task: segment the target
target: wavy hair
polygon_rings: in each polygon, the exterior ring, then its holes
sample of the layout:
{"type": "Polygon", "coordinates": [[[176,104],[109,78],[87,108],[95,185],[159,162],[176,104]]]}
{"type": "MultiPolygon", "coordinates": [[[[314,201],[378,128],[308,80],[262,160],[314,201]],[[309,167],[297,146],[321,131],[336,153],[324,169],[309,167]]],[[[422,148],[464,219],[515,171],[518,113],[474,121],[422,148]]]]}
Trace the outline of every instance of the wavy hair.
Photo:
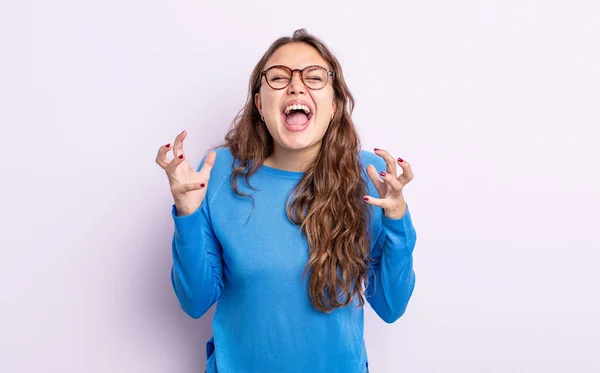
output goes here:
{"type": "Polygon", "coordinates": [[[334,70],[332,81],[337,108],[322,141],[318,155],[291,193],[286,206],[286,213],[289,220],[300,227],[302,234],[306,236],[309,244],[309,259],[303,273],[303,278],[310,272],[308,290],[313,307],[322,312],[330,312],[337,308],[344,307],[352,302],[355,296],[359,296],[359,307],[364,305],[363,284],[368,287],[368,265],[371,261],[370,242],[367,231],[370,221],[369,205],[362,200],[368,189],[366,181],[361,177],[362,167],[359,157],[360,140],[351,117],[355,101],[344,80],[342,69],[337,59],[326,45],[319,39],[307,33],[304,28],[294,32],[292,37],[281,37],[271,45],[256,65],[250,77],[247,101],[234,120],[220,147],[228,147],[234,157],[231,185],[237,195],[250,197],[254,208],[254,200],[251,195],[240,192],[237,183],[238,176],[243,175],[249,187],[254,190],[249,181],[249,177],[256,172],[273,150],[273,140],[254,102],[254,97],[261,87],[261,74],[268,60],[278,48],[289,43],[305,43],[315,48],[334,70]],[[237,167],[235,159],[240,162],[237,167]]]}

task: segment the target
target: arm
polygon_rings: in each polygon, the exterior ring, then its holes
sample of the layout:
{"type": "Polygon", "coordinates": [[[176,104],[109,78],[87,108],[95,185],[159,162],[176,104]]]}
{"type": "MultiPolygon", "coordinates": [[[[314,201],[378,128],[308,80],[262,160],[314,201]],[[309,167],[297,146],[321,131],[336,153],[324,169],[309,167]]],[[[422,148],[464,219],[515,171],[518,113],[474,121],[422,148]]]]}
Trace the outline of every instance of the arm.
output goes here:
{"type": "Polygon", "coordinates": [[[174,232],[172,244],[173,263],[171,273],[171,280],[173,288],[183,310],[190,316],[194,318],[199,318],[217,301],[223,290],[222,249],[213,231],[207,202],[211,194],[207,190],[207,194],[199,209],[187,216],[177,216],[176,205],[172,206],[171,214],[174,221],[174,232]]]}
{"type": "Polygon", "coordinates": [[[413,259],[412,254],[416,241],[416,235],[408,208],[401,219],[391,219],[381,214],[382,223],[380,232],[373,246],[372,255],[373,261],[369,269],[369,285],[366,291],[368,302],[376,313],[387,323],[393,323],[403,315],[413,292],[415,284],[415,274],[413,268],[413,259]]]}

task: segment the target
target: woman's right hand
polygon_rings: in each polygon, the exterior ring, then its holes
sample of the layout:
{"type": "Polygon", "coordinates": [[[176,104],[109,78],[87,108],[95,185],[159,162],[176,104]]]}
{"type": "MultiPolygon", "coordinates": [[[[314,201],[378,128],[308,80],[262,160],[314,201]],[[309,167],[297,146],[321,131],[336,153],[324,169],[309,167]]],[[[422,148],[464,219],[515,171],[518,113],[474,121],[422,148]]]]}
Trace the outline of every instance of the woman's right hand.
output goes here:
{"type": "Polygon", "coordinates": [[[184,155],[183,150],[183,141],[187,135],[186,131],[182,131],[175,139],[173,146],[169,144],[160,147],[156,159],[156,163],[165,170],[169,181],[171,192],[173,196],[178,216],[190,215],[200,207],[206,195],[206,187],[210,178],[210,174],[216,158],[216,154],[213,150],[208,154],[200,171],[196,172],[191,166],[184,155]],[[172,147],[174,158],[170,161],[165,157],[172,147]]]}

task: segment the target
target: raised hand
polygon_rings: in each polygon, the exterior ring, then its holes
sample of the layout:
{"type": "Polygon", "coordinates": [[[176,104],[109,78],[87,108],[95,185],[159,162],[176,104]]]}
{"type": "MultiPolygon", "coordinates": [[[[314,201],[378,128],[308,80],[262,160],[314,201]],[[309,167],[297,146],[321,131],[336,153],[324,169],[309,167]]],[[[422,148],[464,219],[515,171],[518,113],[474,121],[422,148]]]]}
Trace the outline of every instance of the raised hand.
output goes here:
{"type": "Polygon", "coordinates": [[[384,209],[384,214],[388,217],[394,219],[398,219],[402,218],[407,208],[403,193],[404,186],[414,178],[413,172],[409,163],[400,158],[396,159],[388,152],[382,149],[375,149],[375,153],[383,158],[386,162],[386,170],[378,174],[377,171],[373,165],[367,166],[367,173],[372,181],[380,197],[364,196],[365,201],[372,205],[378,206],[384,209]],[[403,172],[398,177],[397,172],[396,163],[400,166],[403,172]],[[384,180],[382,182],[379,176],[384,180]]]}
{"type": "Polygon", "coordinates": [[[183,148],[183,142],[188,132],[182,131],[175,139],[173,146],[169,144],[160,147],[156,159],[156,163],[165,170],[169,181],[171,193],[172,193],[178,216],[190,215],[200,207],[206,195],[206,187],[210,178],[210,174],[216,158],[216,154],[213,150],[208,154],[200,171],[196,172],[191,166],[184,155],[183,148]],[[172,149],[174,157],[171,161],[167,160],[166,154],[172,149]]]}

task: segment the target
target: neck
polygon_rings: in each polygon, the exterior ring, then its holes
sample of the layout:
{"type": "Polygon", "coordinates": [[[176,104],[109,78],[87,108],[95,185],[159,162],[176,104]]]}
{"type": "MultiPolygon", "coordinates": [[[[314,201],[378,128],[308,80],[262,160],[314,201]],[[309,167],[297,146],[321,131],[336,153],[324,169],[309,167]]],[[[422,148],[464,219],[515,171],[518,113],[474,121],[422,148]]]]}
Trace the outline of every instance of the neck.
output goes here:
{"type": "Polygon", "coordinates": [[[299,150],[293,150],[282,148],[276,144],[273,153],[264,160],[263,164],[267,166],[287,171],[300,172],[306,172],[313,163],[317,155],[320,148],[320,143],[305,149],[299,150]]]}

